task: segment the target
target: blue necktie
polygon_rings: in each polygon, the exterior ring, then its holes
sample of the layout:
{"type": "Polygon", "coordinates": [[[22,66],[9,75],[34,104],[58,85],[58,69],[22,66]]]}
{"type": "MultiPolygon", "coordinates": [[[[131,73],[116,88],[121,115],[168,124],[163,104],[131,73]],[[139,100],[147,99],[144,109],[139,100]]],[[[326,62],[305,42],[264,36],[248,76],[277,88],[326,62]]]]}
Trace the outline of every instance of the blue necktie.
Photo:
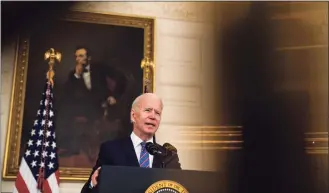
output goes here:
{"type": "Polygon", "coordinates": [[[140,160],[139,161],[140,167],[144,168],[148,168],[150,167],[149,164],[150,166],[149,161],[149,155],[147,151],[146,152],[145,144],[147,143],[143,142],[141,144],[142,148],[140,156],[140,160]]]}

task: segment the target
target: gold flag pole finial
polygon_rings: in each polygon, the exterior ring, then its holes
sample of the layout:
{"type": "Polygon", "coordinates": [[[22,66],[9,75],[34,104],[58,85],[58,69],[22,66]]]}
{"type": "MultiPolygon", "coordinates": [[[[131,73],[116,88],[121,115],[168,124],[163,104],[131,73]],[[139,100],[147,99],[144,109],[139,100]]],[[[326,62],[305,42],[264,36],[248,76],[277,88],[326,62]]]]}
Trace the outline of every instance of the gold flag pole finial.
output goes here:
{"type": "Polygon", "coordinates": [[[62,57],[60,52],[57,51],[56,52],[54,48],[50,48],[47,52],[45,52],[44,56],[44,60],[49,60],[48,63],[49,67],[48,71],[46,75],[47,78],[50,82],[52,86],[54,86],[54,82],[53,78],[55,74],[54,70],[54,66],[57,59],[58,62],[60,62],[62,57]]]}
{"type": "Polygon", "coordinates": [[[146,94],[146,92],[150,92],[151,88],[150,90],[152,80],[151,79],[153,76],[155,66],[153,62],[149,57],[145,57],[142,61],[141,63],[141,67],[143,70],[143,86],[143,90],[146,94]]]}

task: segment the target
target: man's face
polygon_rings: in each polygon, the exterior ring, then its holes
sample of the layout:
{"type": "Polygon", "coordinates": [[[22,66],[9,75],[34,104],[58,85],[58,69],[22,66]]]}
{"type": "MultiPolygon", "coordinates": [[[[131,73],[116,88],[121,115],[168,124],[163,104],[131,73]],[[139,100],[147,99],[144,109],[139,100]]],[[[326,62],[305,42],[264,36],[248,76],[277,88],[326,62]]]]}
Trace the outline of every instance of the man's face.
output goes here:
{"type": "Polygon", "coordinates": [[[135,129],[139,130],[139,132],[145,135],[154,135],[158,128],[161,120],[162,106],[160,99],[156,97],[152,96],[146,96],[142,98],[141,98],[139,102],[139,106],[137,110],[136,109],[131,112],[132,119],[135,123],[135,129]]]}
{"type": "Polygon", "coordinates": [[[80,64],[87,65],[87,51],[84,49],[78,49],[77,51],[76,49],[75,55],[75,59],[77,64],[80,64]]]}

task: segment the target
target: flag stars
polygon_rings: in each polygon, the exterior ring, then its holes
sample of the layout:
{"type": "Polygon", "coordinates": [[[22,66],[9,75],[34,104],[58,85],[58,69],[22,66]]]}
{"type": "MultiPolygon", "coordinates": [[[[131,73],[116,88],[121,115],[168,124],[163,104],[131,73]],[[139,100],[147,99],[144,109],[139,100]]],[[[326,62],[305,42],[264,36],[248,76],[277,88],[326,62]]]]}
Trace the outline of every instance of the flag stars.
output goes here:
{"type": "Polygon", "coordinates": [[[32,154],[29,153],[31,153],[30,150],[28,150],[25,152],[25,156],[27,157],[32,154]]]}
{"type": "Polygon", "coordinates": [[[35,129],[32,129],[31,132],[31,136],[33,136],[37,133],[35,133],[35,129]]]}
{"type": "Polygon", "coordinates": [[[37,144],[37,147],[41,145],[41,140],[38,140],[36,144],[37,144]]]}
{"type": "Polygon", "coordinates": [[[56,146],[56,143],[54,142],[53,141],[51,146],[53,147],[53,150],[56,146]]]}
{"type": "Polygon", "coordinates": [[[45,164],[44,162],[41,162],[39,166],[42,168],[44,168],[45,164]]]}
{"type": "Polygon", "coordinates": [[[40,115],[40,109],[37,111],[37,115],[40,115]]]}
{"type": "Polygon", "coordinates": [[[45,125],[46,122],[47,121],[43,119],[41,122],[42,127],[44,125],[45,125]]]}
{"type": "Polygon", "coordinates": [[[37,166],[37,163],[34,159],[31,163],[32,168],[37,166]]]}
{"type": "Polygon", "coordinates": [[[56,138],[55,131],[53,134],[53,138],[55,139],[56,138]]]}
{"type": "Polygon", "coordinates": [[[45,147],[49,147],[49,142],[47,140],[44,144],[45,147]]]}
{"type": "Polygon", "coordinates": [[[54,163],[50,162],[49,161],[48,168],[50,169],[54,168],[54,163]]]}
{"type": "Polygon", "coordinates": [[[51,136],[51,132],[49,131],[47,131],[46,134],[47,138],[51,136]]]}
{"type": "Polygon", "coordinates": [[[52,158],[50,159],[54,159],[56,156],[54,152],[51,152],[49,156],[50,157],[52,158]]]}
{"type": "Polygon", "coordinates": [[[35,120],[34,122],[34,126],[37,125],[38,125],[38,120],[35,120]]]}
{"type": "Polygon", "coordinates": [[[47,151],[43,151],[42,153],[42,157],[47,157],[48,155],[47,156],[47,151]]]}
{"type": "Polygon", "coordinates": [[[52,127],[53,125],[52,121],[49,121],[48,123],[48,127],[52,127]]]}
{"type": "Polygon", "coordinates": [[[34,157],[40,156],[39,155],[39,151],[35,150],[34,154],[33,152],[34,157]]]}
{"type": "Polygon", "coordinates": [[[40,130],[39,132],[39,136],[45,135],[44,134],[43,130],[40,130]]]}
{"type": "Polygon", "coordinates": [[[43,103],[42,99],[40,102],[40,105],[44,104],[43,103]]]}
{"type": "Polygon", "coordinates": [[[50,110],[49,115],[50,117],[54,116],[54,114],[52,110],[50,110]]]}
{"type": "Polygon", "coordinates": [[[43,110],[43,116],[46,116],[47,112],[46,110],[43,110]]]}
{"type": "Polygon", "coordinates": [[[33,145],[33,140],[29,140],[27,144],[28,144],[29,147],[33,145]]]}

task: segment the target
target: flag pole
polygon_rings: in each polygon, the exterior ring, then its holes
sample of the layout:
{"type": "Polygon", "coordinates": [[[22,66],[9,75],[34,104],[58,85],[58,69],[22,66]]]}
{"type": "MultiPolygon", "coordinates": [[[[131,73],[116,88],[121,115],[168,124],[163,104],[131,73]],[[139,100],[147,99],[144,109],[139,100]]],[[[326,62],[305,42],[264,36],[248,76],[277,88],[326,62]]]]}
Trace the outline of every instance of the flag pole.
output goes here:
{"type": "Polygon", "coordinates": [[[50,48],[46,53],[45,51],[44,58],[45,60],[49,60],[48,62],[49,68],[47,73],[46,76],[48,80],[51,84],[53,86],[54,86],[54,82],[53,78],[55,74],[54,70],[54,66],[57,59],[58,62],[60,62],[62,57],[60,52],[56,51],[55,50],[54,48],[50,48]]]}
{"type": "Polygon", "coordinates": [[[31,130],[29,134],[29,138],[25,148],[25,153],[23,154],[15,183],[13,192],[18,193],[34,193],[38,192],[47,193],[59,193],[59,169],[55,130],[53,103],[52,104],[53,98],[54,74],[55,76],[54,67],[55,63],[61,61],[61,54],[51,47],[44,55],[44,59],[48,62],[49,68],[46,74],[46,83],[43,90],[38,110],[31,130]]]}
{"type": "MultiPolygon", "coordinates": [[[[61,53],[57,51],[56,52],[54,48],[50,48],[49,50],[45,52],[44,56],[44,60],[48,61],[49,68],[46,74],[47,82],[47,89],[45,90],[50,90],[50,87],[54,87],[54,81],[53,79],[55,75],[54,68],[56,61],[59,63],[61,60],[61,53]]],[[[38,178],[37,183],[38,189],[42,192],[44,192],[44,188],[43,184],[45,179],[45,172],[44,167],[40,167],[38,174],[38,178]]],[[[43,135],[42,144],[44,144],[45,143],[47,139],[46,134],[48,130],[48,125],[49,119],[48,114],[49,116],[49,109],[47,104],[45,110],[46,111],[45,116],[45,122],[43,131],[43,135]]],[[[41,157],[41,162],[45,164],[45,157],[41,157]]],[[[46,101],[49,101],[49,95],[46,95],[46,101]]],[[[46,151],[45,150],[45,146],[42,146],[42,152],[46,151]]]]}

